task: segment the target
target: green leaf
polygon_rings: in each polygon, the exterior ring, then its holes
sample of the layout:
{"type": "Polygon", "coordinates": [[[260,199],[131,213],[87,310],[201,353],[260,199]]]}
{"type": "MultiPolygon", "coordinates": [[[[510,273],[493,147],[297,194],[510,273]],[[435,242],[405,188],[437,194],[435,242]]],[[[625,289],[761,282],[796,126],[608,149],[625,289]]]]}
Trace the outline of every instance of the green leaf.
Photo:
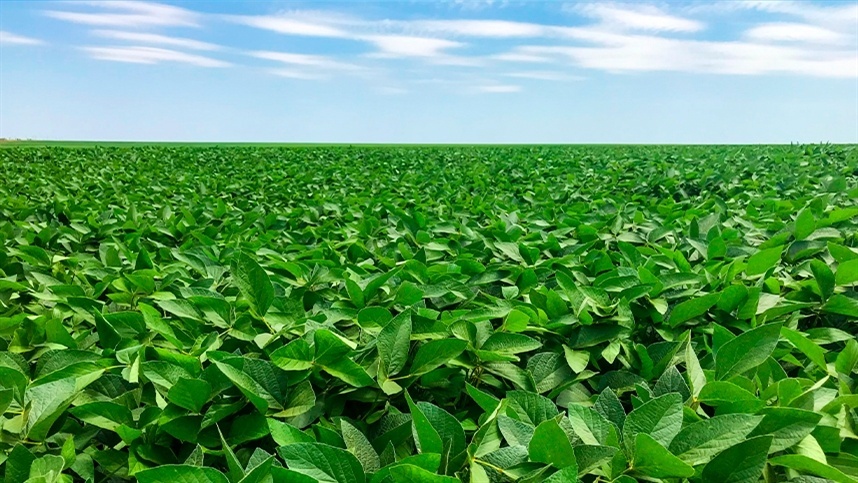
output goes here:
{"type": "Polygon", "coordinates": [[[543,479],[544,483],[578,483],[578,468],[575,466],[568,466],[554,473],[550,476],[544,480],[543,479]]]}
{"type": "Polygon", "coordinates": [[[823,312],[847,316],[848,317],[858,318],[858,299],[852,298],[842,294],[836,294],[831,296],[827,302],[822,308],[823,312]]]}
{"type": "Polygon", "coordinates": [[[691,396],[690,388],[684,378],[680,373],[676,366],[671,366],[661,375],[653,388],[653,395],[657,397],[670,393],[678,393],[682,395],[683,401],[688,400],[691,396]]]}
{"type": "Polygon", "coordinates": [[[685,301],[675,306],[671,312],[667,324],[673,328],[687,321],[700,316],[704,314],[720,300],[720,293],[713,293],[685,301]]]}
{"type": "Polygon", "coordinates": [[[270,354],[270,360],[278,367],[285,371],[303,371],[312,368],[314,357],[314,350],[305,339],[300,338],[291,341],[283,347],[281,347],[270,354]]]}
{"type": "Polygon", "coordinates": [[[816,228],[816,221],[813,214],[809,208],[802,209],[797,216],[794,229],[794,236],[796,240],[805,240],[816,228]]]}
{"type": "Polygon", "coordinates": [[[760,480],[766,461],[772,439],[771,436],[759,436],[747,440],[730,447],[719,454],[704,467],[702,474],[702,483],[756,483],[760,480]]]}
{"type": "Polygon", "coordinates": [[[536,428],[532,425],[509,417],[501,413],[497,419],[498,429],[507,443],[512,446],[527,446],[531,440],[534,432],[536,428]]]}
{"type": "Polygon", "coordinates": [[[243,478],[238,483],[259,483],[265,480],[270,473],[271,468],[274,462],[274,456],[267,456],[264,461],[253,466],[248,463],[248,470],[243,478]]]}
{"type": "Polygon", "coordinates": [[[412,418],[412,430],[417,450],[421,453],[432,453],[443,454],[444,450],[444,444],[437,430],[432,426],[431,422],[423,412],[413,401],[407,391],[405,393],[406,398],[412,418]]]}
{"type": "Polygon", "coordinates": [[[760,413],[765,417],[749,436],[771,435],[773,437],[770,452],[777,452],[791,447],[799,442],[812,432],[823,416],[818,413],[795,408],[777,407],[766,407],[760,413]]]}
{"type": "Polygon", "coordinates": [[[399,464],[389,468],[388,473],[390,483],[460,483],[459,479],[453,477],[438,475],[418,466],[410,464],[399,464]]]}
{"type": "Polygon", "coordinates": [[[819,260],[814,259],[810,263],[810,267],[821,293],[823,301],[827,300],[833,294],[835,286],[835,276],[828,265],[819,260]]]}
{"type": "Polygon", "coordinates": [[[109,430],[114,432],[123,424],[132,424],[132,412],[126,407],[119,404],[106,401],[97,401],[78,406],[70,409],[69,413],[82,420],[97,427],[109,430]]]}
{"type": "Polygon", "coordinates": [[[724,258],[727,253],[727,246],[723,238],[719,236],[720,237],[716,237],[709,242],[707,249],[707,259],[717,259],[724,258]]]}
{"type": "Polygon", "coordinates": [[[395,298],[395,303],[400,305],[407,306],[415,304],[421,300],[424,295],[423,291],[414,284],[406,281],[401,284],[397,290],[395,298]]]}
{"type": "Polygon", "coordinates": [[[656,441],[664,446],[669,446],[681,429],[683,417],[682,408],[682,395],[672,393],[652,399],[632,411],[626,418],[622,429],[623,441],[630,455],[634,455],[635,451],[634,447],[636,435],[640,433],[648,434],[656,441]]]}
{"type": "Polygon", "coordinates": [[[748,263],[746,269],[746,273],[750,276],[759,275],[765,273],[776,265],[780,261],[783,250],[783,246],[779,246],[770,248],[757,252],[748,259],[748,263]]]}
{"type": "Polygon", "coordinates": [[[266,272],[254,259],[243,253],[238,253],[233,259],[231,267],[231,273],[233,282],[239,289],[241,293],[248,301],[252,309],[260,318],[266,314],[274,299],[274,290],[270,280],[266,272]]]}
{"type": "Polygon", "coordinates": [[[352,351],[352,347],[348,345],[345,341],[331,331],[326,329],[319,329],[313,333],[315,353],[314,358],[316,363],[322,365],[328,365],[343,360],[352,351]]]}
{"type": "Polygon", "coordinates": [[[8,454],[5,464],[5,483],[23,483],[29,478],[30,470],[36,457],[27,449],[22,444],[17,443],[8,454]]]}
{"type": "Polygon", "coordinates": [[[366,387],[374,384],[374,381],[364,368],[349,358],[342,358],[344,359],[321,366],[324,371],[354,387],[366,387]]]}
{"type": "Polygon", "coordinates": [[[210,398],[212,390],[211,385],[207,382],[202,380],[181,378],[170,388],[167,397],[169,401],[179,406],[195,413],[199,413],[204,405],[210,398]]]}
{"type": "Polygon", "coordinates": [[[26,414],[25,435],[32,441],[42,441],[47,437],[52,425],[63,413],[80,391],[101,377],[103,370],[97,370],[83,374],[78,377],[68,377],[41,384],[32,383],[27,389],[24,395],[24,405],[29,408],[26,414]]]}
{"type": "Polygon", "coordinates": [[[459,339],[441,339],[428,342],[420,346],[413,358],[411,368],[408,374],[415,375],[420,375],[428,372],[438,367],[461,354],[467,346],[467,342],[459,339]]]}
{"type": "Polygon", "coordinates": [[[221,448],[227,463],[228,473],[228,479],[233,483],[238,483],[245,475],[243,468],[229,444],[226,441],[219,429],[218,428],[221,444],[221,448]]]}
{"type": "Polygon", "coordinates": [[[568,407],[568,416],[573,430],[583,443],[589,445],[596,445],[613,446],[618,444],[618,430],[616,426],[596,411],[591,408],[577,405],[572,405],[568,407]]]}
{"type": "Polygon", "coordinates": [[[710,406],[726,406],[748,412],[755,412],[764,406],[764,402],[746,389],[730,382],[722,381],[714,381],[707,384],[703,388],[698,396],[698,400],[710,406]]]}
{"type": "Polygon", "coordinates": [[[230,483],[225,475],[216,469],[207,467],[200,467],[188,465],[162,465],[157,467],[143,470],[134,474],[139,483],[230,483]]]}
{"type": "Polygon", "coordinates": [[[295,443],[310,443],[315,441],[313,437],[288,423],[269,418],[267,421],[270,432],[272,438],[278,445],[283,446],[295,443]]]}
{"type": "Polygon", "coordinates": [[[766,361],[773,351],[778,342],[781,326],[780,322],[761,326],[743,333],[722,345],[715,354],[715,369],[716,379],[723,380],[737,374],[741,374],[754,368],[766,361]]]}
{"type": "Polygon", "coordinates": [[[577,468],[577,463],[571,443],[565,432],[559,425],[559,415],[558,417],[544,421],[536,427],[534,434],[528,446],[528,453],[531,461],[548,464],[560,469],[571,467],[577,468]]]}
{"type": "Polygon", "coordinates": [[[365,475],[361,464],[353,454],[343,449],[321,443],[296,443],[279,447],[278,452],[290,469],[313,478],[322,483],[365,483],[365,475]]]}
{"type": "Polygon", "coordinates": [[[840,286],[851,285],[858,281],[858,258],[845,261],[840,263],[837,268],[835,278],[835,283],[840,286]]]}
{"type": "Polygon", "coordinates": [[[679,432],[669,446],[669,450],[681,460],[690,465],[695,466],[707,463],[718,453],[743,441],[748,434],[760,423],[763,417],[747,414],[727,414],[688,425],[679,432]]]}
{"type": "Polygon", "coordinates": [[[377,344],[379,356],[379,371],[385,378],[398,374],[404,367],[407,360],[410,347],[410,340],[412,328],[411,311],[406,311],[394,318],[382,329],[377,338],[377,344]]]}
{"type": "Polygon", "coordinates": [[[360,309],[364,308],[365,304],[365,300],[363,292],[357,283],[352,280],[347,278],[345,279],[345,283],[348,295],[351,301],[356,307],[360,309]]]}
{"type": "Polygon", "coordinates": [[[784,455],[772,458],[769,463],[774,466],[781,466],[786,467],[801,473],[809,473],[839,483],[856,483],[857,480],[851,477],[839,470],[828,465],[815,460],[807,456],[795,454],[796,455],[784,455]]]}
{"type": "Polygon", "coordinates": [[[380,461],[377,453],[370,443],[366,436],[355,427],[345,420],[341,420],[340,424],[344,442],[346,443],[347,450],[356,456],[366,473],[374,473],[380,469],[380,461]]]}
{"type": "Polygon", "coordinates": [[[470,384],[466,382],[466,392],[471,397],[484,412],[491,413],[495,410],[500,402],[501,401],[489,393],[482,391],[470,384]]]}
{"type": "MultiPolygon", "coordinates": [[[[440,453],[442,456],[440,468],[442,472],[446,473],[450,470],[456,468],[451,463],[459,460],[464,454],[466,447],[465,433],[462,424],[452,415],[446,411],[432,404],[420,401],[415,404],[419,411],[426,419],[434,430],[436,431],[442,442],[442,450],[440,453]]],[[[416,418],[411,421],[415,422],[416,418]]]]}
{"type": "Polygon", "coordinates": [[[694,468],[672,454],[650,436],[644,433],[638,433],[635,437],[635,450],[632,469],[635,473],[645,477],[658,478],[676,478],[689,477],[695,474],[694,468]]]}
{"type": "Polygon", "coordinates": [[[593,408],[600,414],[620,428],[624,426],[626,415],[625,411],[616,394],[612,389],[606,388],[600,393],[595,402],[593,408]]]}
{"type": "Polygon", "coordinates": [[[319,480],[295,471],[277,466],[272,466],[270,469],[274,483],[318,483],[319,480]]]}
{"type": "Polygon", "coordinates": [[[564,351],[564,355],[567,363],[574,373],[578,374],[585,370],[589,361],[590,353],[585,351],[576,351],[564,345],[563,347],[564,351]]]}
{"type": "Polygon", "coordinates": [[[849,375],[851,374],[858,363],[858,341],[851,339],[846,344],[843,350],[838,355],[835,361],[835,368],[838,373],[849,375]]]}
{"type": "Polygon", "coordinates": [[[523,312],[513,309],[507,315],[504,323],[502,327],[502,330],[515,333],[525,330],[528,326],[530,319],[528,315],[523,312]]]}
{"type": "Polygon", "coordinates": [[[281,409],[278,394],[272,394],[272,390],[279,389],[275,374],[266,366],[267,362],[244,358],[235,357],[221,361],[214,361],[215,366],[234,384],[261,413],[265,414],[269,408],[281,409]]]}
{"type": "Polygon", "coordinates": [[[542,422],[553,418],[557,416],[559,412],[555,404],[548,398],[538,394],[528,391],[516,390],[506,392],[507,414],[534,426],[538,425],[542,422]]]}
{"type": "Polygon", "coordinates": [[[825,358],[825,353],[821,347],[811,341],[801,333],[785,327],[781,327],[781,335],[808,357],[817,367],[823,371],[827,371],[827,364],[825,358]]]}
{"type": "Polygon", "coordinates": [[[574,447],[579,473],[585,474],[598,467],[610,460],[619,452],[618,448],[609,446],[596,446],[581,444],[576,444],[574,447]]]}
{"type": "Polygon", "coordinates": [[[510,354],[516,354],[531,351],[539,348],[543,345],[537,340],[522,334],[517,334],[501,332],[496,332],[487,339],[480,348],[482,350],[510,354]]]}
{"type": "Polygon", "coordinates": [[[138,303],[138,308],[142,314],[146,327],[163,337],[177,348],[181,349],[185,346],[177,337],[171,326],[162,319],[158,310],[144,303],[138,303]]]}
{"type": "Polygon", "coordinates": [[[531,375],[535,384],[536,393],[545,393],[553,390],[562,385],[567,385],[572,379],[572,373],[563,356],[555,352],[542,352],[529,357],[527,364],[527,370],[531,375]]]}

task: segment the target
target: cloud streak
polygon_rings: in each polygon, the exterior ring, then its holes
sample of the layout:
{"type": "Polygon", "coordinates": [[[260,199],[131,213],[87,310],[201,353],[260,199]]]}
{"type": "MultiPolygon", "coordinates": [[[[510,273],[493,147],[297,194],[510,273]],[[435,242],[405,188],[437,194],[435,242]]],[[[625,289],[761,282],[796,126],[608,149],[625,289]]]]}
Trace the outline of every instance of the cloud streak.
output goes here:
{"type": "Polygon", "coordinates": [[[124,27],[136,29],[160,26],[173,26],[196,27],[200,26],[201,14],[190,10],[175,6],[156,3],[132,1],[77,2],[70,3],[71,6],[77,4],[97,7],[101,11],[91,12],[86,12],[62,10],[48,10],[43,13],[51,18],[84,25],[104,27],[124,27]]]}
{"type": "Polygon", "coordinates": [[[477,92],[484,93],[491,93],[495,94],[508,93],[516,93],[522,90],[521,86],[516,85],[500,84],[495,85],[488,85],[476,86],[475,89],[477,92]]]}
{"type": "Polygon", "coordinates": [[[174,37],[158,34],[138,32],[132,32],[117,30],[95,30],[91,33],[97,36],[114,40],[126,41],[136,43],[163,45],[192,50],[213,51],[222,50],[222,47],[218,45],[193,39],[174,37]]]}
{"type": "MultiPolygon", "coordinates": [[[[448,9],[455,15],[416,19],[359,17],[332,10],[291,10],[269,15],[230,15],[206,14],[171,5],[146,2],[72,2],[45,12],[50,17],[96,28],[91,34],[128,46],[89,46],[84,50],[105,59],[142,63],[177,62],[207,67],[220,66],[226,62],[191,52],[246,49],[237,46],[223,47],[214,43],[163,33],[168,28],[232,25],[306,39],[310,49],[303,53],[278,52],[263,45],[250,50],[248,57],[283,64],[269,71],[289,78],[327,78],[337,71],[370,70],[380,65],[398,65],[401,73],[405,61],[438,67],[437,76],[477,67],[492,75],[531,80],[573,81],[589,69],[613,73],[650,72],[678,72],[726,75],[786,75],[843,78],[858,78],[858,4],[836,5],[766,1],[741,0],[727,4],[680,6],[661,4],[605,2],[574,3],[554,24],[490,18],[497,8],[491,7],[458,19],[455,8],[448,9]],[[348,58],[334,50],[312,51],[313,39],[334,39],[360,46],[357,50],[350,48],[348,58]],[[754,11],[753,19],[725,35],[719,23],[719,16],[754,11]],[[559,69],[569,74],[557,75],[559,69]]],[[[26,44],[28,38],[5,33],[0,42],[26,44]]]]}
{"type": "Polygon", "coordinates": [[[233,65],[227,62],[212,58],[168,49],[142,46],[113,46],[109,47],[93,46],[81,47],[81,49],[94,59],[101,60],[127,63],[142,64],[181,63],[201,67],[228,67],[233,65]]]}
{"type": "Polygon", "coordinates": [[[706,27],[702,22],[670,14],[653,5],[638,4],[590,3],[573,6],[573,10],[585,16],[599,20],[605,26],[613,29],[651,31],[686,32],[697,32],[702,30],[706,27]]]}
{"type": "Polygon", "coordinates": [[[45,42],[39,39],[15,34],[7,31],[0,31],[0,45],[21,45],[28,46],[43,45],[45,42]]]}

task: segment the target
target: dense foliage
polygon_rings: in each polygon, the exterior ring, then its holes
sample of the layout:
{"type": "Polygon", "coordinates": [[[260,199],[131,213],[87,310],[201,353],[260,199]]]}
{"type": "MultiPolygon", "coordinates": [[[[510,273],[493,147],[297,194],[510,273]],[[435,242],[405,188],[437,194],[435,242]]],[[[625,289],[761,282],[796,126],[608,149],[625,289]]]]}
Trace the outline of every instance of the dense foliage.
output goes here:
{"type": "Polygon", "coordinates": [[[162,146],[122,148],[0,148],[0,458],[6,483],[137,480],[143,483],[402,482],[583,482],[684,481],[713,483],[858,481],[858,341],[858,148],[832,146],[732,147],[427,147],[203,148],[162,146]]]}

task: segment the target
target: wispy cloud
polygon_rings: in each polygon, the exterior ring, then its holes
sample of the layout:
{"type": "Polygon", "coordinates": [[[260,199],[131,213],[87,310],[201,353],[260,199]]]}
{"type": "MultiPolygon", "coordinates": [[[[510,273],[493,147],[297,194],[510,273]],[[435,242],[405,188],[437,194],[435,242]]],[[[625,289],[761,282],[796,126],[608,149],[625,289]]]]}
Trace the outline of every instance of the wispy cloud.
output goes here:
{"type": "Polygon", "coordinates": [[[516,85],[502,84],[496,84],[492,85],[486,85],[476,86],[474,89],[475,91],[483,93],[514,93],[519,92],[522,90],[521,86],[516,85]]]}
{"type": "Polygon", "coordinates": [[[654,36],[630,36],[618,44],[581,47],[553,46],[530,46],[520,47],[516,50],[526,55],[552,56],[556,59],[566,59],[581,67],[616,72],[651,71],[669,71],[720,74],[755,75],[781,73],[827,77],[858,77],[858,58],[848,50],[831,52],[788,46],[757,44],[748,42],[721,42],[668,39],[654,36]]]}
{"type": "MultiPolygon", "coordinates": [[[[379,65],[390,65],[404,60],[438,68],[437,76],[454,75],[458,67],[480,67],[486,75],[532,80],[576,81],[577,76],[556,74],[561,70],[592,69],[615,73],[663,71],[714,74],[751,75],[782,74],[841,78],[858,77],[858,4],[819,4],[806,2],[741,0],[716,4],[676,5],[669,3],[577,2],[565,9],[575,20],[566,17],[546,23],[490,19],[498,4],[463,18],[455,5],[436,18],[409,19],[360,17],[335,10],[289,10],[269,15],[229,15],[207,14],[172,5],[124,0],[112,2],[67,2],[45,13],[54,18],[102,28],[91,33],[129,46],[91,46],[87,52],[100,58],[142,63],[177,62],[205,66],[221,66],[227,62],[192,54],[186,51],[215,51],[229,48],[199,40],[144,29],[199,26],[204,22],[227,22],[287,36],[314,38],[337,39],[365,47],[347,58],[321,46],[318,52],[296,53],[255,50],[248,55],[282,64],[270,72],[293,78],[327,78],[347,71],[367,73],[379,65]],[[726,34],[718,28],[719,16],[756,10],[752,18],[726,34]]],[[[33,39],[4,33],[2,43],[32,43],[33,39]]]]}
{"type": "Polygon", "coordinates": [[[0,45],[41,45],[45,43],[42,40],[30,37],[14,34],[10,32],[4,31],[0,31],[0,45]]]}
{"type": "Polygon", "coordinates": [[[361,38],[375,45],[378,49],[378,56],[385,57],[441,57],[447,54],[445,50],[461,47],[466,45],[460,42],[443,39],[427,37],[420,37],[400,35],[370,35],[361,38]]]}
{"type": "Polygon", "coordinates": [[[712,74],[747,75],[781,74],[843,78],[858,77],[858,9],[850,7],[818,7],[810,4],[806,10],[791,2],[736,2],[729,5],[730,9],[756,9],[801,17],[820,24],[787,22],[761,22],[740,33],[735,40],[707,40],[671,35],[676,32],[683,34],[701,32],[705,27],[703,23],[666,13],[652,6],[617,4],[578,4],[573,8],[576,13],[596,19],[598,23],[563,30],[563,34],[574,43],[524,44],[492,57],[496,60],[520,63],[547,63],[566,62],[578,67],[613,72],[640,72],[667,71],[712,74]],[[854,14],[855,22],[848,26],[854,14]]]}
{"type": "Polygon", "coordinates": [[[223,17],[228,21],[281,34],[289,35],[315,37],[344,38],[351,36],[351,34],[337,26],[332,21],[336,16],[327,17],[319,15],[312,15],[306,12],[296,12],[265,16],[244,16],[234,15],[223,17]]]}
{"type": "Polygon", "coordinates": [[[511,72],[503,74],[505,76],[515,78],[548,81],[579,81],[585,78],[581,76],[570,75],[562,72],[552,71],[521,71],[519,72],[511,72]]]}
{"type": "Polygon", "coordinates": [[[121,0],[123,1],[81,2],[70,2],[65,5],[75,5],[96,7],[98,11],[47,10],[43,14],[56,19],[85,25],[134,28],[144,28],[156,26],[175,26],[196,27],[200,25],[201,14],[184,8],[163,4],[138,1],[121,0]]]}
{"type": "Polygon", "coordinates": [[[309,67],[313,67],[329,69],[340,69],[347,70],[358,69],[359,67],[353,64],[340,62],[325,56],[293,53],[272,51],[253,51],[248,54],[257,58],[275,61],[287,64],[309,67]]]}
{"type": "Polygon", "coordinates": [[[749,9],[754,9],[770,13],[784,14],[801,18],[812,24],[826,26],[840,26],[855,33],[858,28],[858,3],[852,2],[844,2],[840,5],[817,4],[812,2],[744,0],[736,2],[732,8],[749,9]]]}
{"type": "Polygon", "coordinates": [[[621,29],[652,31],[695,32],[702,30],[706,27],[702,22],[677,16],[666,12],[654,5],[624,3],[620,4],[608,3],[592,3],[577,4],[572,7],[573,11],[588,17],[597,19],[605,26],[621,29]]]}
{"type": "Polygon", "coordinates": [[[117,30],[93,30],[92,34],[100,37],[137,43],[163,45],[193,50],[214,51],[223,49],[219,45],[192,39],[167,36],[166,35],[138,32],[132,32],[117,30]]]}
{"type": "Polygon", "coordinates": [[[782,22],[780,23],[768,23],[756,26],[750,29],[745,32],[745,37],[751,40],[766,41],[775,41],[821,43],[842,43],[849,40],[849,36],[845,34],[822,27],[799,23],[792,23],[782,22]]]}
{"type": "Polygon", "coordinates": [[[203,67],[230,67],[230,63],[213,58],[160,48],[140,46],[121,47],[117,46],[106,47],[96,46],[89,46],[80,48],[94,59],[119,62],[142,64],[158,64],[166,62],[180,63],[203,67]]]}
{"type": "Polygon", "coordinates": [[[425,34],[440,35],[463,36],[491,38],[515,38],[542,37],[550,34],[553,27],[539,24],[501,20],[466,20],[448,19],[446,20],[430,20],[389,23],[388,25],[395,25],[405,30],[425,34]]]}
{"type": "Polygon", "coordinates": [[[246,54],[252,57],[277,62],[286,66],[267,70],[272,74],[282,77],[303,80],[322,80],[345,74],[351,75],[361,73],[367,69],[352,63],[342,62],[330,57],[325,56],[275,51],[253,51],[246,54]]]}
{"type": "Polygon", "coordinates": [[[281,68],[279,69],[270,69],[267,71],[276,76],[292,79],[305,80],[324,80],[329,78],[330,76],[318,73],[314,73],[292,69],[285,69],[281,68]]]}

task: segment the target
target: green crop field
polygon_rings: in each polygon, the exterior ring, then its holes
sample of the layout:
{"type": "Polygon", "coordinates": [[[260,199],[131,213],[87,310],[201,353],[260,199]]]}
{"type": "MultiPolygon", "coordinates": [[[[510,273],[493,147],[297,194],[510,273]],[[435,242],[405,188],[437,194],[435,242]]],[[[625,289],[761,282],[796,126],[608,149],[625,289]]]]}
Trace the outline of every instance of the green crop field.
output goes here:
{"type": "Polygon", "coordinates": [[[180,146],[174,145],[77,147],[9,143],[0,152],[0,462],[6,483],[138,481],[142,483],[215,483],[600,482],[811,483],[858,482],[858,148],[851,146],[180,146]]]}

